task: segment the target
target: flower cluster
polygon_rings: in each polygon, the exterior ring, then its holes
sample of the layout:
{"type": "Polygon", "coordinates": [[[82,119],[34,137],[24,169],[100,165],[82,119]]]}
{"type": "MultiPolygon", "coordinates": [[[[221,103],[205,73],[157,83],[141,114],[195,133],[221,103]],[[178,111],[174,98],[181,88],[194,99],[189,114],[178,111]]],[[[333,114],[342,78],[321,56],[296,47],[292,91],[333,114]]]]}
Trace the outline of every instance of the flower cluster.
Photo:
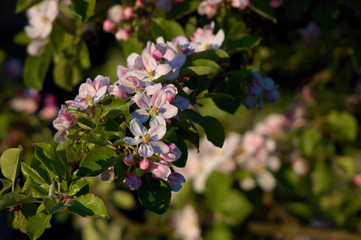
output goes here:
{"type": "Polygon", "coordinates": [[[52,30],[52,24],[58,15],[59,11],[58,6],[58,2],[55,0],[46,0],[28,9],[26,13],[29,21],[29,25],[25,27],[25,31],[28,36],[34,40],[28,45],[27,50],[30,55],[34,56],[38,55],[38,54],[45,45],[47,37],[49,36],[52,30]]]}
{"type": "Polygon", "coordinates": [[[127,27],[126,26],[130,20],[134,18],[134,9],[130,6],[124,6],[117,4],[108,9],[108,13],[106,18],[103,23],[103,30],[106,32],[113,33],[115,34],[115,38],[119,41],[124,41],[128,40],[131,34],[131,30],[127,27]]]}
{"type": "Polygon", "coordinates": [[[267,77],[263,78],[262,77],[258,72],[254,71],[252,73],[254,78],[252,83],[249,88],[249,94],[244,100],[244,105],[249,109],[254,107],[258,102],[258,106],[261,110],[263,107],[263,99],[264,99],[269,102],[274,102],[279,98],[280,94],[278,90],[278,85],[275,85],[275,84],[272,78],[267,77]]]}
{"type": "Polygon", "coordinates": [[[178,169],[186,178],[192,180],[194,191],[202,194],[205,190],[205,184],[210,174],[215,170],[227,173],[231,173],[239,170],[243,172],[240,179],[240,187],[246,190],[253,189],[257,183],[264,191],[272,191],[276,185],[276,181],[272,173],[278,170],[280,166],[280,160],[278,155],[277,146],[274,136],[279,135],[289,124],[288,119],[283,115],[274,114],[256,126],[255,130],[246,132],[242,137],[237,133],[229,133],[225,140],[223,147],[221,148],[214,147],[206,138],[203,138],[199,148],[199,154],[196,149],[189,149],[187,165],[184,169],[178,169]]]}
{"type": "MultiPolygon", "coordinates": [[[[214,17],[217,12],[217,6],[223,2],[223,0],[204,0],[206,1],[202,1],[198,7],[198,13],[201,15],[206,15],[208,19],[210,19],[214,17]]],[[[248,0],[231,0],[231,6],[238,9],[245,10],[248,5],[250,1],[248,0]]]]}
{"type": "Polygon", "coordinates": [[[181,158],[182,152],[175,144],[164,139],[167,132],[167,125],[171,119],[176,117],[179,110],[187,109],[189,105],[189,100],[183,96],[179,96],[176,82],[180,69],[186,61],[186,55],[212,48],[217,49],[223,42],[224,34],[221,29],[215,36],[213,32],[214,24],[198,29],[191,41],[182,35],[169,42],[160,37],[156,43],[148,42],[146,47],[141,54],[132,53],[127,59],[127,67],[118,65],[117,72],[118,80],[112,85],[109,78],[99,75],[94,80],[88,79],[80,85],[79,92],[75,99],[66,101],[66,105],[62,105],[58,118],[52,123],[58,131],[54,140],[59,143],[66,141],[66,136],[71,127],[77,124],[78,118],[87,115],[94,116],[97,108],[101,108],[104,101],[115,98],[131,102],[129,112],[131,118],[128,123],[129,131],[125,132],[126,136],[121,139],[123,143],[113,144],[109,146],[120,153],[126,154],[123,158],[123,167],[127,169],[127,175],[123,181],[132,190],[138,190],[142,184],[141,176],[145,173],[151,173],[153,178],[167,182],[172,191],[179,191],[185,181],[184,176],[174,171],[173,163],[181,158]]]}

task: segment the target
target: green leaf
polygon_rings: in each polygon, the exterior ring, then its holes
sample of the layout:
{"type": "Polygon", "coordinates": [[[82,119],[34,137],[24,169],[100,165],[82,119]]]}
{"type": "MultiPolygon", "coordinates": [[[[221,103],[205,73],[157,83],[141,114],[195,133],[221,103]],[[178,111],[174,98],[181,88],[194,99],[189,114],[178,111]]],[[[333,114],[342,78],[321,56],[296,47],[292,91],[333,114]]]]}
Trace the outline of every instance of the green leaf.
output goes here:
{"type": "Polygon", "coordinates": [[[95,176],[103,172],[104,170],[113,165],[118,157],[117,153],[112,149],[108,147],[100,147],[89,152],[83,159],[80,164],[79,169],[77,176],[83,177],[84,176],[95,176]]]}
{"type": "Polygon", "coordinates": [[[221,240],[219,239],[226,240],[233,240],[232,233],[229,228],[220,223],[214,226],[209,230],[206,232],[205,236],[205,240],[221,240]]]}
{"type": "Polygon", "coordinates": [[[170,41],[174,38],[178,36],[185,36],[184,31],[181,25],[177,22],[173,20],[167,20],[162,18],[153,19],[153,20],[151,24],[151,33],[154,39],[155,39],[161,36],[164,37],[165,42],[166,41],[170,41]]]}
{"type": "Polygon", "coordinates": [[[96,0],[71,0],[72,2],[73,7],[76,13],[77,13],[82,17],[82,21],[84,22],[86,21],[93,15],[96,3],[96,0]]]}
{"type": "Polygon", "coordinates": [[[38,56],[28,56],[25,61],[24,66],[24,70],[23,74],[24,82],[25,83],[27,87],[34,88],[38,90],[42,90],[44,80],[49,67],[53,52],[53,48],[52,48],[51,44],[47,44],[45,47],[38,56]]]}
{"type": "Polygon", "coordinates": [[[21,154],[23,150],[20,146],[19,148],[10,148],[4,151],[2,155],[1,154],[0,162],[1,174],[2,172],[3,176],[12,181],[13,187],[15,182],[17,175],[18,177],[20,166],[20,162],[21,154]]]}
{"type": "Polygon", "coordinates": [[[15,12],[18,13],[22,12],[33,6],[38,3],[42,1],[43,0],[18,0],[16,6],[15,12]]]}
{"type": "Polygon", "coordinates": [[[188,0],[180,3],[177,3],[172,10],[168,15],[170,17],[174,17],[174,18],[178,19],[193,12],[197,9],[199,5],[199,1],[195,0],[188,0]]]}
{"type": "Polygon", "coordinates": [[[105,146],[107,143],[107,138],[106,140],[102,134],[94,133],[90,133],[83,135],[81,138],[81,140],[86,142],[93,143],[100,146],[105,146]]]}
{"type": "Polygon", "coordinates": [[[42,198],[45,196],[47,196],[48,192],[38,184],[31,179],[33,178],[27,178],[27,179],[24,184],[22,191],[36,198],[42,198]]]}
{"type": "Polygon", "coordinates": [[[45,181],[42,177],[35,169],[31,168],[29,163],[25,162],[22,162],[21,165],[21,170],[24,176],[26,176],[26,178],[30,178],[36,182],[36,183],[40,184],[45,183],[45,181]]]}
{"type": "Polygon", "coordinates": [[[229,57],[228,53],[221,49],[209,49],[211,50],[202,51],[191,55],[191,58],[193,61],[199,59],[206,59],[214,61],[218,61],[226,59],[230,58],[229,57]]]}
{"type": "Polygon", "coordinates": [[[103,110],[103,115],[104,115],[108,114],[105,112],[108,112],[112,110],[119,110],[119,111],[128,113],[129,111],[130,106],[131,102],[130,100],[124,100],[120,98],[115,97],[109,101],[106,101],[101,105],[103,110]]]}
{"type": "Polygon", "coordinates": [[[55,58],[54,62],[54,66],[53,75],[54,81],[57,86],[68,91],[72,91],[74,86],[76,86],[82,79],[83,73],[79,63],[74,60],[59,56],[59,57],[55,58]]]}
{"type": "Polygon", "coordinates": [[[36,201],[36,199],[32,197],[32,196],[17,192],[12,192],[5,194],[0,197],[0,210],[11,207],[12,206],[24,204],[28,203],[32,203],[36,201]]]}
{"type": "Polygon", "coordinates": [[[301,202],[290,202],[288,203],[284,203],[284,205],[285,209],[296,216],[308,219],[312,217],[312,211],[309,205],[305,203],[301,202]]]}
{"type": "Polygon", "coordinates": [[[231,223],[236,223],[244,219],[249,215],[250,215],[253,209],[252,205],[242,192],[236,190],[232,190],[227,193],[226,197],[219,206],[219,211],[221,212],[225,219],[231,223]]]}
{"type": "Polygon", "coordinates": [[[138,196],[140,201],[145,208],[149,210],[158,214],[164,213],[168,208],[171,198],[171,191],[168,185],[163,182],[159,180],[154,179],[150,173],[144,175],[141,188],[138,191],[138,196]]]}
{"type": "Polygon", "coordinates": [[[47,215],[43,213],[38,213],[37,215],[30,217],[29,216],[28,222],[26,227],[26,231],[29,236],[32,240],[36,240],[37,239],[43,234],[45,230],[51,227],[50,222],[52,216],[51,215],[47,215]]]}
{"type": "Polygon", "coordinates": [[[92,121],[86,118],[80,118],[76,120],[78,121],[77,122],[80,128],[81,127],[82,129],[89,130],[93,130],[96,126],[92,121]]]}
{"type": "Polygon", "coordinates": [[[217,74],[223,72],[223,68],[222,68],[216,63],[212,61],[204,59],[199,59],[192,62],[196,65],[185,68],[190,70],[190,73],[188,73],[192,75],[196,74],[197,76],[208,75],[212,75],[217,74]]]}
{"type": "Polygon", "coordinates": [[[71,202],[68,207],[68,210],[79,215],[84,217],[86,216],[90,216],[107,218],[109,217],[107,213],[106,209],[102,200],[96,196],[90,193],[81,196],[71,202]]]}
{"type": "Polygon", "coordinates": [[[134,52],[140,54],[142,50],[143,48],[144,50],[144,43],[141,41],[136,37],[131,36],[127,41],[123,41],[122,44],[123,54],[124,56],[128,56],[134,52]]]}
{"type": "Polygon", "coordinates": [[[20,32],[16,34],[13,38],[13,42],[17,44],[25,46],[31,43],[32,41],[32,39],[24,32],[26,31],[20,31],[20,32]]]}
{"type": "Polygon", "coordinates": [[[254,11],[260,15],[274,22],[275,23],[277,23],[277,21],[274,10],[271,7],[268,0],[251,0],[249,7],[254,11]]]}
{"type": "Polygon", "coordinates": [[[133,196],[129,191],[117,190],[112,192],[111,198],[115,205],[121,209],[130,210],[135,208],[136,204],[133,196]]]}
{"type": "Polygon", "coordinates": [[[68,173],[67,163],[66,163],[59,157],[58,157],[54,147],[51,145],[47,143],[35,143],[37,144],[33,144],[35,148],[35,156],[47,170],[55,174],[54,178],[55,177],[60,179],[60,180],[68,178],[66,177],[71,173],[68,173]]]}
{"type": "Polygon", "coordinates": [[[0,179],[1,185],[0,196],[7,192],[12,186],[12,182],[6,179],[0,179]]]}
{"type": "Polygon", "coordinates": [[[209,177],[207,180],[206,185],[205,194],[207,203],[210,208],[214,210],[219,210],[227,197],[230,191],[233,180],[231,175],[214,171],[209,177]]]}
{"type": "Polygon", "coordinates": [[[218,147],[222,147],[225,139],[225,133],[222,125],[216,118],[209,116],[202,117],[198,112],[190,109],[188,109],[183,111],[183,112],[189,116],[191,120],[199,124],[204,130],[206,134],[208,140],[218,147]]]}
{"type": "Polygon", "coordinates": [[[225,48],[229,51],[239,51],[248,49],[253,48],[259,45],[262,39],[261,37],[253,35],[245,34],[239,34],[235,36],[234,36],[231,38],[227,39],[226,43],[225,44],[225,48]]]}
{"type": "Polygon", "coordinates": [[[322,136],[318,129],[316,128],[308,127],[301,132],[300,141],[300,149],[303,154],[307,156],[312,156],[315,154],[315,150],[318,144],[320,143],[322,136]]]}
{"type": "Polygon", "coordinates": [[[91,65],[89,51],[87,46],[85,42],[80,42],[79,46],[78,47],[78,58],[80,62],[80,64],[83,69],[87,69],[90,68],[91,65]]]}
{"type": "Polygon", "coordinates": [[[327,119],[327,123],[336,136],[339,136],[345,139],[352,141],[356,139],[357,135],[358,128],[358,124],[356,119],[351,113],[344,111],[339,111],[333,110],[328,114],[327,119]]]}
{"type": "Polygon", "coordinates": [[[318,196],[324,193],[330,189],[332,185],[332,180],[331,171],[324,162],[317,162],[311,174],[312,192],[317,196],[318,196]]]}
{"type": "Polygon", "coordinates": [[[37,159],[35,155],[34,154],[30,165],[31,169],[32,168],[40,175],[43,180],[44,178],[45,184],[46,182],[49,186],[52,182],[52,180],[50,176],[50,174],[53,178],[55,176],[49,172],[43,164],[37,159]]]}
{"type": "Polygon", "coordinates": [[[26,226],[28,221],[26,217],[23,213],[22,211],[11,211],[8,216],[8,225],[13,228],[16,229],[17,229],[26,234],[26,226]]]}
{"type": "Polygon", "coordinates": [[[75,178],[71,183],[68,190],[68,194],[69,196],[73,196],[79,192],[85,187],[88,185],[89,185],[89,183],[86,179],[82,178],[75,178]]]}

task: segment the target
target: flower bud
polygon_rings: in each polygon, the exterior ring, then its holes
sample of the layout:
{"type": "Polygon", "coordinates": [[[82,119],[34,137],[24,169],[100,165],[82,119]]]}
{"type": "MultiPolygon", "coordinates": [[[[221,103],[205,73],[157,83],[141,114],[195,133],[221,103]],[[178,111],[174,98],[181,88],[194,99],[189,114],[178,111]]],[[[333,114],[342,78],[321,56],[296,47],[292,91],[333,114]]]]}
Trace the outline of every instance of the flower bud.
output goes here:
{"type": "Polygon", "coordinates": [[[115,37],[118,41],[124,41],[128,40],[131,34],[131,31],[129,29],[121,28],[116,32],[115,37]]]}
{"type": "Polygon", "coordinates": [[[105,21],[104,19],[103,25],[103,29],[105,32],[109,32],[113,31],[113,30],[115,27],[115,25],[111,20],[107,19],[105,21]]]}
{"type": "Polygon", "coordinates": [[[151,161],[149,159],[145,158],[142,160],[141,159],[139,166],[141,170],[146,170],[150,167],[151,163],[151,161]]]}
{"type": "Polygon", "coordinates": [[[137,190],[141,187],[142,183],[142,182],[141,178],[135,175],[129,175],[124,181],[124,183],[128,186],[130,190],[137,190]]]}
{"type": "Polygon", "coordinates": [[[134,11],[132,7],[128,6],[127,7],[126,6],[124,10],[123,14],[124,12],[124,17],[125,19],[129,19],[133,18],[134,14],[134,11]]]}

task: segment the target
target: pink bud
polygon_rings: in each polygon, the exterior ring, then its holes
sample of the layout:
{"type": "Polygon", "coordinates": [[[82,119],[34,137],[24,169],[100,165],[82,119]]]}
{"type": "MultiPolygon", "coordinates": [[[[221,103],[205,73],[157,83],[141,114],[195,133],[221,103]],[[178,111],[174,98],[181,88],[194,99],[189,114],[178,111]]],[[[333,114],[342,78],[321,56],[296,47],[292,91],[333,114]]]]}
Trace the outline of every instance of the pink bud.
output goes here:
{"type": "Polygon", "coordinates": [[[103,29],[105,32],[109,32],[113,31],[113,30],[115,26],[115,25],[111,20],[107,19],[103,22],[103,29]]]}
{"type": "Polygon", "coordinates": [[[141,161],[140,162],[139,167],[141,168],[139,169],[146,170],[150,167],[151,161],[149,159],[145,158],[141,161]]]}
{"type": "Polygon", "coordinates": [[[169,170],[169,166],[165,161],[161,161],[159,162],[153,162],[151,170],[151,172],[154,178],[163,180],[167,180],[167,178],[171,173],[170,168],[169,170]]]}
{"type": "Polygon", "coordinates": [[[353,179],[353,183],[357,186],[361,186],[361,174],[357,174],[353,179]]]}
{"type": "Polygon", "coordinates": [[[136,1],[135,5],[140,8],[143,8],[145,5],[145,1],[143,0],[136,0],[136,1]]]}
{"type": "Polygon", "coordinates": [[[131,32],[129,29],[121,28],[116,32],[115,37],[118,41],[125,41],[129,39],[131,32]]]}
{"type": "Polygon", "coordinates": [[[125,19],[129,19],[133,18],[134,14],[134,11],[132,7],[128,6],[126,7],[125,8],[123,13],[125,18],[125,19]]]}

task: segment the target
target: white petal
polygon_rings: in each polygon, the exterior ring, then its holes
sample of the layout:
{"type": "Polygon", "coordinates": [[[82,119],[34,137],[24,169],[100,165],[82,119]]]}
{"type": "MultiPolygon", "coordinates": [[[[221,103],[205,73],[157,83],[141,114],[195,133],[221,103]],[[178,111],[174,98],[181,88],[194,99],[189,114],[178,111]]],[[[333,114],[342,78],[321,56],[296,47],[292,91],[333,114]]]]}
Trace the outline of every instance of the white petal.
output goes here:
{"type": "Polygon", "coordinates": [[[150,141],[149,143],[153,148],[155,152],[163,154],[168,153],[170,150],[169,146],[163,142],[161,141],[150,141]]]}
{"type": "Polygon", "coordinates": [[[146,122],[149,118],[149,115],[147,111],[142,109],[138,109],[136,110],[132,113],[131,114],[132,118],[136,118],[142,123],[146,122]]]}
{"type": "Polygon", "coordinates": [[[158,125],[154,125],[156,126],[152,126],[149,130],[148,133],[152,140],[159,140],[165,135],[166,131],[166,127],[164,126],[158,125]]]}
{"type": "Polygon", "coordinates": [[[166,123],[163,117],[159,116],[156,116],[152,118],[149,123],[149,126],[152,127],[157,125],[166,126],[166,123]]]}
{"type": "Polygon", "coordinates": [[[150,145],[146,144],[141,144],[138,150],[138,153],[142,156],[146,157],[150,157],[153,156],[154,152],[153,148],[150,145]]]}
{"type": "Polygon", "coordinates": [[[141,140],[138,136],[134,138],[130,137],[126,137],[123,139],[127,144],[132,145],[136,145],[140,143],[141,141],[141,140]]]}
{"type": "Polygon", "coordinates": [[[142,137],[147,134],[147,129],[143,126],[139,120],[135,118],[130,121],[130,129],[132,133],[136,136],[140,136],[142,137]]]}

